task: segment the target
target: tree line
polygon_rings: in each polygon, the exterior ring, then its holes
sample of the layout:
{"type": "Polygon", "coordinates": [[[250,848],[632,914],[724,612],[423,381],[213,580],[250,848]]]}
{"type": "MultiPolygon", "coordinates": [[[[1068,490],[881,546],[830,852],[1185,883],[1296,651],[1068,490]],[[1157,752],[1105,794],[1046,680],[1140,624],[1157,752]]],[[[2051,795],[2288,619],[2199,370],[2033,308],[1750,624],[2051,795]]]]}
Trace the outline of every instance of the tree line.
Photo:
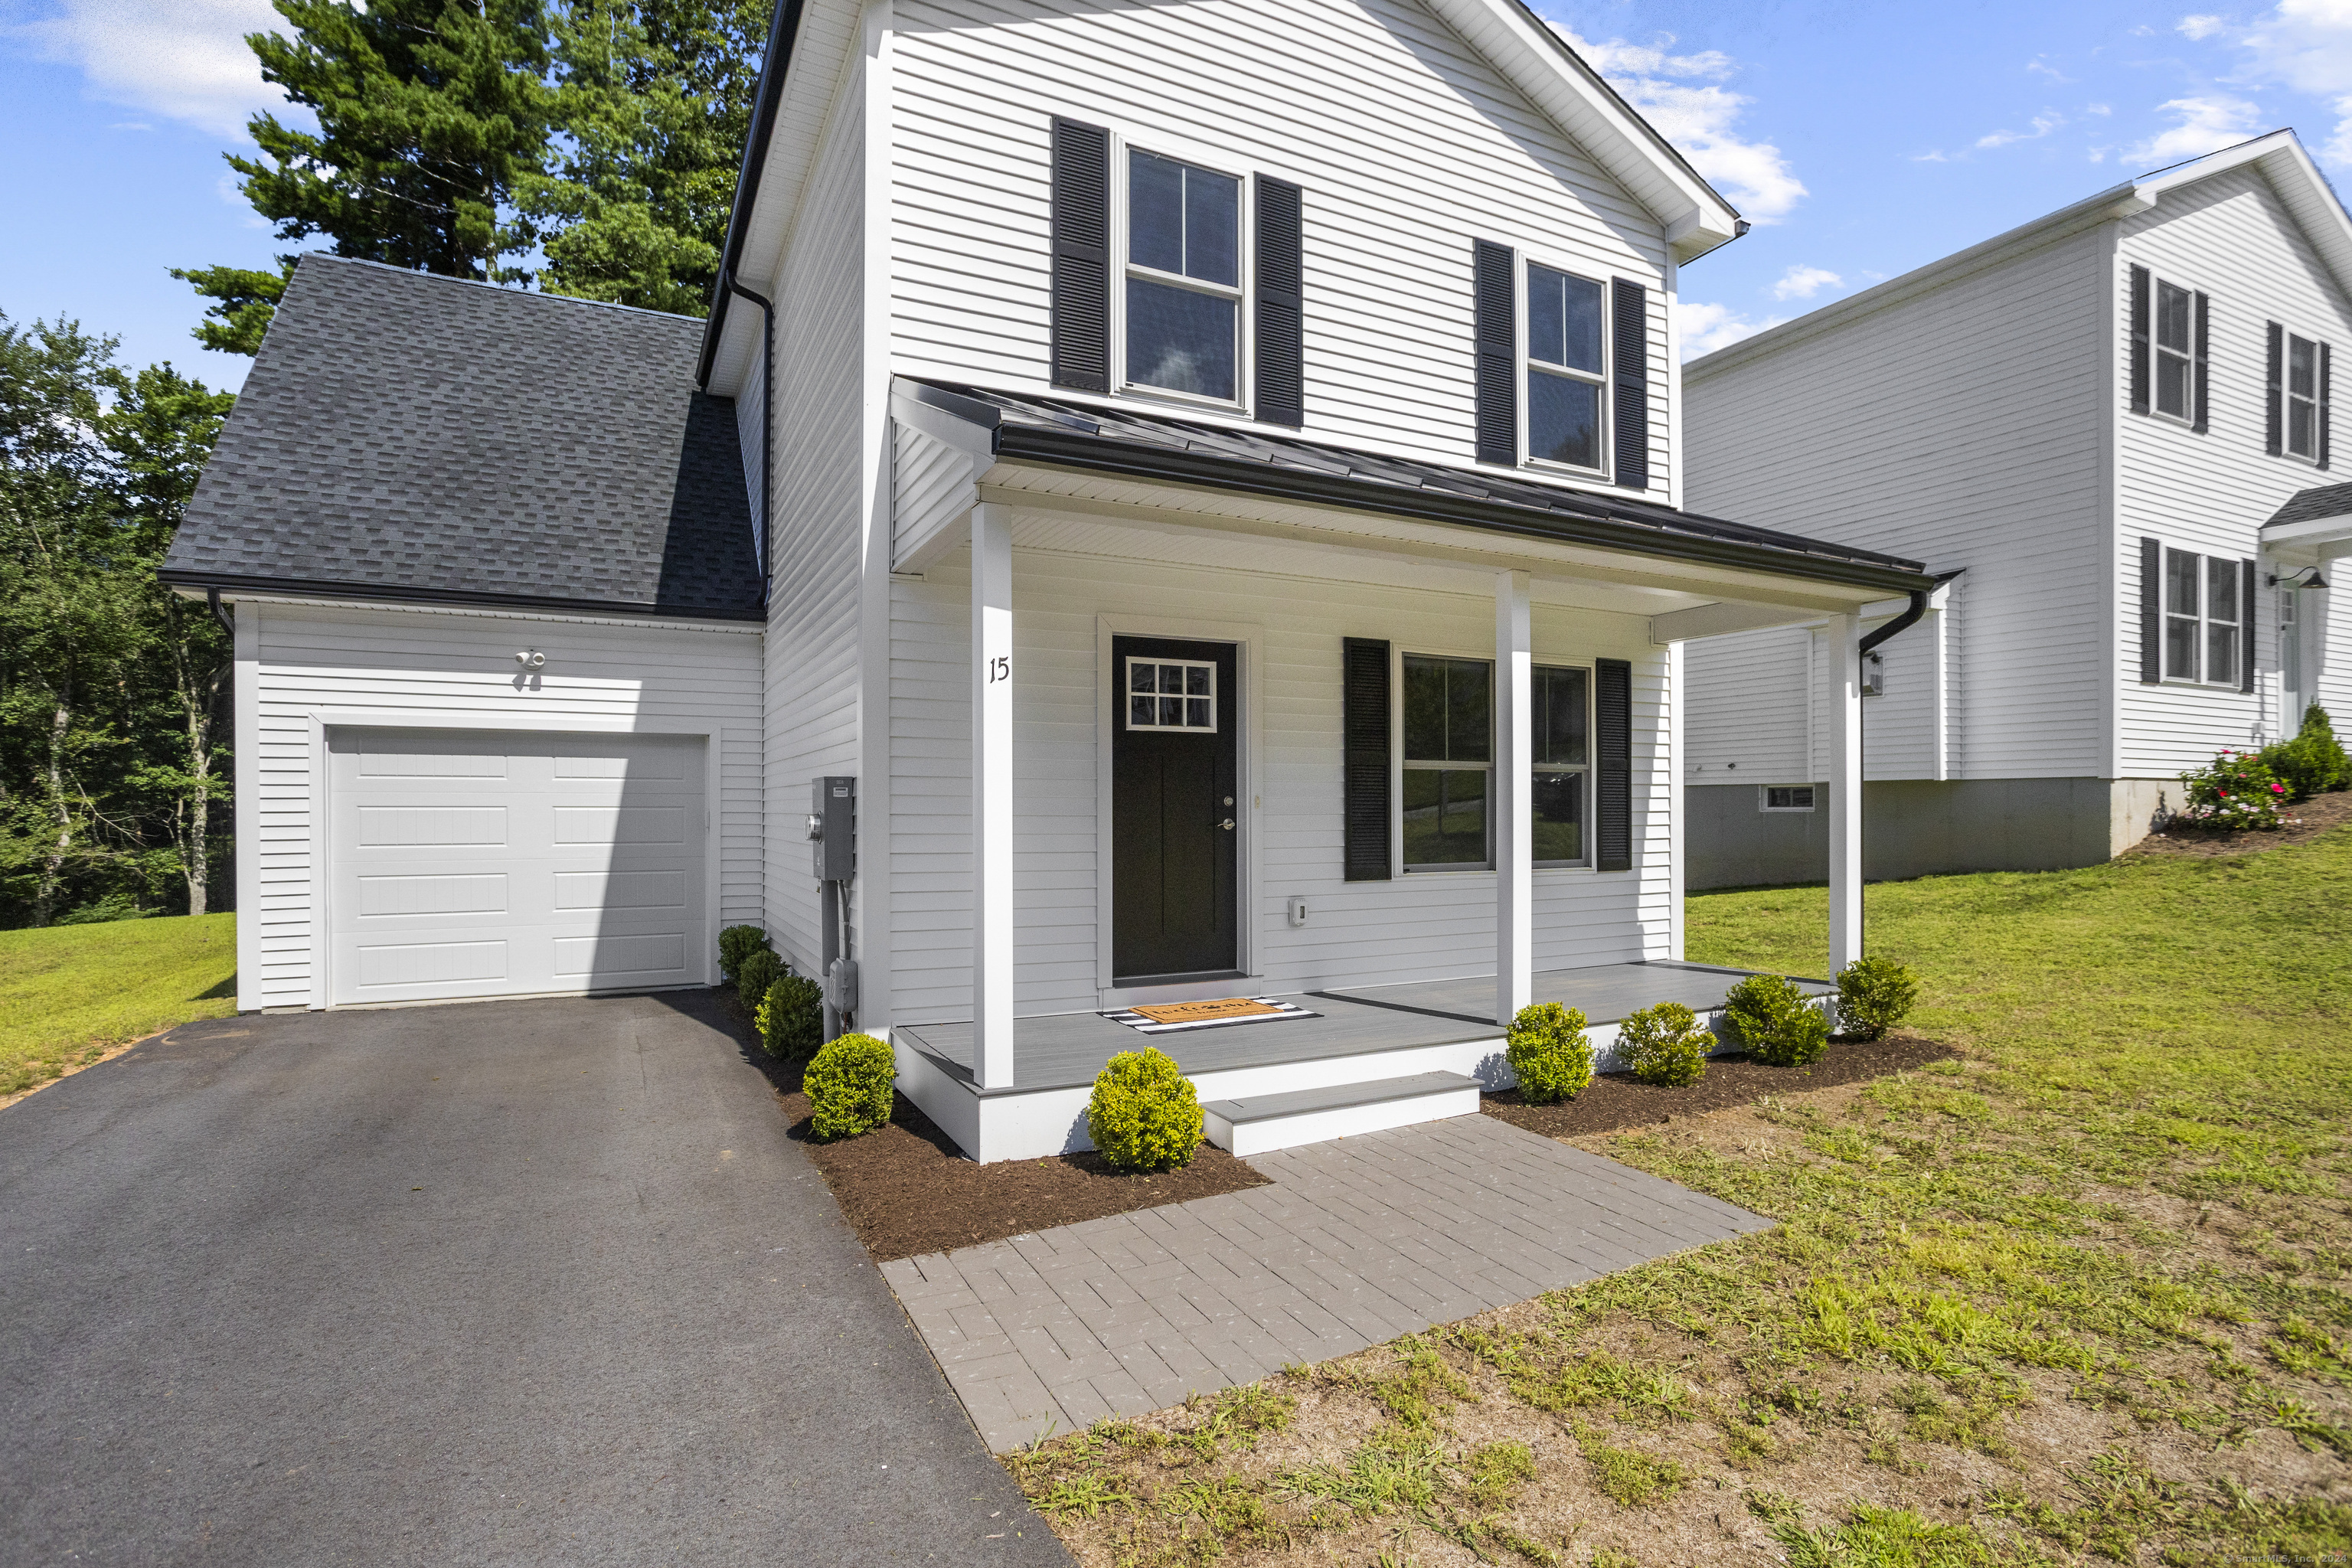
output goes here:
{"type": "MultiPolygon", "coordinates": [[[[654,310],[699,315],[714,288],[769,19],[770,0],[272,0],[284,26],[247,37],[266,77],[317,121],[308,130],[264,111],[248,121],[255,153],[225,154],[247,198],[289,247],[273,271],[212,264],[173,269],[206,303],[194,336],[212,350],[255,354],[301,249],[323,247],[342,257],[654,310]]],[[[231,636],[208,605],[164,590],[154,575],[235,398],[162,363],[133,370],[118,363],[115,342],[66,320],[20,322],[0,310],[0,927],[216,910],[233,885],[229,810],[231,636]]]]}

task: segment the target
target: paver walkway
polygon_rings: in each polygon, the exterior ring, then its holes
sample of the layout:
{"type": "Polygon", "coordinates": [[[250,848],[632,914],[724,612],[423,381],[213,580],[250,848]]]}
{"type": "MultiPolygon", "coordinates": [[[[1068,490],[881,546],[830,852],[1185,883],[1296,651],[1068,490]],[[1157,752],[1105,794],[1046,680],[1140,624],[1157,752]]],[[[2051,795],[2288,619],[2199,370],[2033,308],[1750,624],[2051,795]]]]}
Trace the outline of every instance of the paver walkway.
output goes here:
{"type": "Polygon", "coordinates": [[[1771,1226],[1763,1217],[1481,1114],[1254,1156],[1272,1185],[1035,1233],[1003,1242],[887,1263],[883,1269],[992,1450],[1004,1453],[1039,1436],[1175,1405],[1192,1394],[1259,1380],[1291,1363],[1326,1360],[1675,1252],[1771,1226]]]}

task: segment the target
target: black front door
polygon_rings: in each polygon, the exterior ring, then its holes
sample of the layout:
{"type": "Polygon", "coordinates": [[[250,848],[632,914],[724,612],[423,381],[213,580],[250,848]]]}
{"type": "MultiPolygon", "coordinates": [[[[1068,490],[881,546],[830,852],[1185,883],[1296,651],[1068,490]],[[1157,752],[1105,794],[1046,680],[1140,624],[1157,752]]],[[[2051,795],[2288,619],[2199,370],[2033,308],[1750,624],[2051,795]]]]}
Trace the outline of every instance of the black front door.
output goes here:
{"type": "Polygon", "coordinates": [[[1112,640],[1117,701],[1113,739],[1113,972],[1121,984],[1164,978],[1237,974],[1238,732],[1241,719],[1234,645],[1119,637],[1112,640]]]}

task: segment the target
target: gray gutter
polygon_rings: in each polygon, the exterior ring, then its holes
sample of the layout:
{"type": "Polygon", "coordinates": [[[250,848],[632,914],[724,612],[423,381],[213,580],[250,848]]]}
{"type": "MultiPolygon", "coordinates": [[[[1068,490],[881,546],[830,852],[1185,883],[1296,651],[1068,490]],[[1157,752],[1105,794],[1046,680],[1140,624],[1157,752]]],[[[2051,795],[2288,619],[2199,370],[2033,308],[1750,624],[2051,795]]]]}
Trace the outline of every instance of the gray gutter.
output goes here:
{"type": "Polygon", "coordinates": [[[168,585],[205,590],[208,594],[260,594],[415,606],[440,605],[541,611],[546,613],[690,620],[740,621],[756,625],[764,622],[764,612],[757,605],[739,609],[672,607],[643,603],[452,589],[421,588],[226,574],[169,568],[159,570],[158,578],[168,585]]]}
{"type": "Polygon", "coordinates": [[[696,385],[707,392],[715,353],[724,330],[732,281],[740,259],[756,196],[759,174],[765,167],[805,0],[780,0],[772,18],[747,144],[730,208],[730,218],[719,271],[698,361],[696,385]]]}

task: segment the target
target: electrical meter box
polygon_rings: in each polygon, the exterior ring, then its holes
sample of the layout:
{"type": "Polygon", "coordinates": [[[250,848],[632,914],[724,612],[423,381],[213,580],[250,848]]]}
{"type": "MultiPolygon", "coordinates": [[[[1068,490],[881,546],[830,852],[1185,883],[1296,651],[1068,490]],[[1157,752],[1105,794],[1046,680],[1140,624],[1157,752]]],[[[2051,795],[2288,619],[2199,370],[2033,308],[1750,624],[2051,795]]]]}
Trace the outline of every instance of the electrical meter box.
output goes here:
{"type": "Polygon", "coordinates": [[[814,877],[824,881],[849,881],[855,874],[856,778],[837,775],[814,779],[807,834],[812,841],[814,877]]]}

